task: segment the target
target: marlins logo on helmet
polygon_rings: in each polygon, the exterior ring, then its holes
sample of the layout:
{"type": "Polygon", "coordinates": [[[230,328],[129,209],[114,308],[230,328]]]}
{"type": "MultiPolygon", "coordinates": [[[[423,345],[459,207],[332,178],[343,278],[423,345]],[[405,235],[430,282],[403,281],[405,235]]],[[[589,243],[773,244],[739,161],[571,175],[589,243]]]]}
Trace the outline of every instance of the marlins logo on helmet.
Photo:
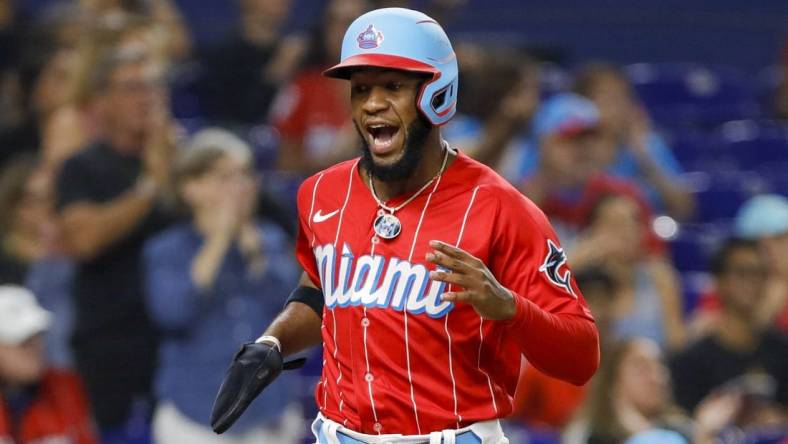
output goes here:
{"type": "Polygon", "coordinates": [[[378,47],[383,40],[383,34],[375,29],[373,25],[369,25],[365,31],[360,34],[357,38],[358,44],[360,48],[365,49],[373,49],[378,47]]]}

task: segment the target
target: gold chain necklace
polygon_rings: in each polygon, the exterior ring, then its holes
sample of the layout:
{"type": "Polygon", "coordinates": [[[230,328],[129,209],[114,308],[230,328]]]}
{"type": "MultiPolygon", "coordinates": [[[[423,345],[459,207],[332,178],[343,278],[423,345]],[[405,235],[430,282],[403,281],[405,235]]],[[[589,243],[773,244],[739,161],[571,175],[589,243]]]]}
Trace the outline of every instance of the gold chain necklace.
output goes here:
{"type": "Polygon", "coordinates": [[[437,173],[418,190],[401,204],[395,207],[391,207],[384,204],[377,194],[374,186],[374,182],[370,173],[369,177],[369,181],[371,193],[380,208],[378,215],[373,224],[373,228],[377,236],[387,239],[392,239],[397,237],[401,231],[401,223],[394,213],[404,207],[415,199],[431,185],[436,180],[442,175],[447,164],[450,148],[444,140],[442,146],[444,150],[444,154],[441,166],[437,173]]]}

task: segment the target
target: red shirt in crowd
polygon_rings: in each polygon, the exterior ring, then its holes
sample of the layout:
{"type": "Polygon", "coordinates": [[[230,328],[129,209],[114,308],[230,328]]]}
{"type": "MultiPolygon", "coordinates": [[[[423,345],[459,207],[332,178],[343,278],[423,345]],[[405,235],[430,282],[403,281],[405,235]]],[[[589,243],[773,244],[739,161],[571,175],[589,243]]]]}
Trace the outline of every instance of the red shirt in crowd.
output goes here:
{"type": "Polygon", "coordinates": [[[284,140],[297,141],[304,151],[298,155],[314,158],[325,155],[333,146],[338,133],[349,121],[349,106],[346,82],[322,76],[322,69],[312,69],[302,73],[280,93],[272,107],[272,122],[284,140]]]}
{"type": "Polygon", "coordinates": [[[65,444],[98,444],[84,389],[78,377],[69,371],[49,369],[33,394],[32,398],[16,420],[12,421],[12,413],[6,399],[0,393],[0,444],[24,444],[44,442],[55,442],[65,444]]]}

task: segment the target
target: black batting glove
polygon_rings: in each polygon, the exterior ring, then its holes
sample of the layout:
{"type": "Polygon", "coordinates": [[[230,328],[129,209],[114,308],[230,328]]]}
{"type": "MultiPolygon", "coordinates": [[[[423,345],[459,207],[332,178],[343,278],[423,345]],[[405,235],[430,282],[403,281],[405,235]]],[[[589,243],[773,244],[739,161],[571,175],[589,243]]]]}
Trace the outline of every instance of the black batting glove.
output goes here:
{"type": "Polygon", "coordinates": [[[227,430],[237,420],[250,404],[260,393],[264,389],[285,370],[297,369],[303,366],[306,359],[302,358],[287,362],[283,362],[282,355],[276,347],[265,342],[244,344],[236,354],[226,373],[213,406],[211,417],[211,426],[215,433],[220,434],[227,430]]]}

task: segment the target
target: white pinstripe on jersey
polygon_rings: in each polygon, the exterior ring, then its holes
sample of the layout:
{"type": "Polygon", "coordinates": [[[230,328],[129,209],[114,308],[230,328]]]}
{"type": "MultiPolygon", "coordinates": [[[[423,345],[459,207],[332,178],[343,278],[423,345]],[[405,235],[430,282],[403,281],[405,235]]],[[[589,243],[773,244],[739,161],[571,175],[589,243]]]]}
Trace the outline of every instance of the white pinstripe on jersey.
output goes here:
{"type": "Polygon", "coordinates": [[[312,228],[312,221],[314,208],[316,199],[316,195],[319,184],[325,174],[321,173],[318,177],[315,183],[312,194],[312,198],[307,222],[309,228],[312,233],[311,246],[314,247],[315,243],[316,237],[312,228]]]}
{"type": "MultiPolygon", "coordinates": [[[[367,333],[368,325],[363,325],[363,333],[364,351],[366,366],[366,373],[369,374],[371,373],[371,368],[369,363],[369,359],[367,343],[367,333]]],[[[373,416],[375,423],[379,421],[375,404],[372,385],[372,381],[367,379],[368,390],[373,416]]],[[[364,319],[368,321],[367,314],[367,310],[365,306],[363,310],[364,315],[364,319]]],[[[381,434],[380,429],[376,433],[381,434]]],[[[372,248],[374,253],[374,244],[372,248]]]]}
{"type": "MultiPolygon", "coordinates": [[[[404,330],[406,354],[406,361],[411,398],[413,405],[418,434],[422,434],[419,419],[418,410],[416,402],[411,369],[409,344],[408,327],[408,311],[403,309],[404,319],[404,330]]],[[[408,258],[408,262],[412,262],[412,258],[420,230],[428,207],[432,196],[438,188],[442,176],[438,176],[434,185],[426,200],[419,219],[414,235],[413,240],[408,258]]]]}
{"type": "MultiPolygon", "coordinates": [[[[457,423],[457,428],[459,428],[462,418],[458,411],[458,400],[456,392],[456,381],[454,376],[451,345],[452,343],[451,335],[448,326],[450,312],[446,314],[444,329],[447,335],[448,347],[449,369],[452,385],[452,390],[454,405],[454,412],[457,423]]],[[[458,249],[462,239],[469,214],[476,197],[479,186],[475,187],[470,199],[464,215],[456,243],[454,244],[458,249]]],[[[450,284],[447,291],[451,291],[451,286],[450,284]]]]}
{"type": "MultiPolygon", "coordinates": [[[[312,232],[312,237],[310,243],[311,246],[314,247],[316,238],[314,231],[312,229],[312,221],[313,215],[316,199],[316,195],[318,187],[325,173],[321,173],[318,177],[315,183],[312,193],[312,197],[310,205],[310,208],[307,220],[307,224],[312,232]]],[[[322,379],[318,385],[323,385],[324,398],[322,408],[325,408],[327,404],[327,379],[322,379]]],[[[325,328],[325,324],[321,324],[321,331],[325,328]]],[[[326,361],[324,358],[322,364],[325,368],[326,361]]]]}
{"type": "MultiPolygon", "coordinates": [[[[369,362],[369,356],[367,342],[367,330],[369,325],[369,321],[367,315],[367,307],[363,305],[363,315],[366,323],[362,324],[363,330],[363,334],[364,354],[366,366],[366,373],[371,374],[371,368],[369,362]]],[[[373,416],[375,423],[379,423],[373,392],[372,381],[367,379],[368,390],[373,416]]],[[[374,258],[375,247],[379,239],[375,234],[370,251],[370,255],[374,258]]],[[[381,429],[376,432],[381,435],[381,429]]]]}
{"type": "Polygon", "coordinates": [[[479,320],[480,320],[479,329],[480,340],[479,345],[477,359],[477,367],[482,374],[484,374],[487,380],[492,402],[493,407],[497,416],[498,410],[492,385],[490,377],[488,373],[481,369],[481,358],[482,348],[484,339],[483,328],[484,320],[480,315],[479,320]]]}
{"type": "MultiPolygon", "coordinates": [[[[337,333],[336,315],[331,309],[333,324],[333,337],[334,347],[333,356],[334,360],[337,364],[338,372],[338,376],[335,382],[340,397],[338,405],[338,408],[341,413],[344,402],[344,396],[339,384],[340,384],[342,377],[342,368],[337,358],[339,348],[336,337],[337,333]]],[[[334,248],[336,248],[341,231],[342,223],[344,219],[344,214],[351,194],[353,178],[359,159],[355,162],[350,170],[346,195],[342,206],[340,210],[334,242],[334,248]]],[[[333,276],[329,278],[333,281],[333,276]]]]}

